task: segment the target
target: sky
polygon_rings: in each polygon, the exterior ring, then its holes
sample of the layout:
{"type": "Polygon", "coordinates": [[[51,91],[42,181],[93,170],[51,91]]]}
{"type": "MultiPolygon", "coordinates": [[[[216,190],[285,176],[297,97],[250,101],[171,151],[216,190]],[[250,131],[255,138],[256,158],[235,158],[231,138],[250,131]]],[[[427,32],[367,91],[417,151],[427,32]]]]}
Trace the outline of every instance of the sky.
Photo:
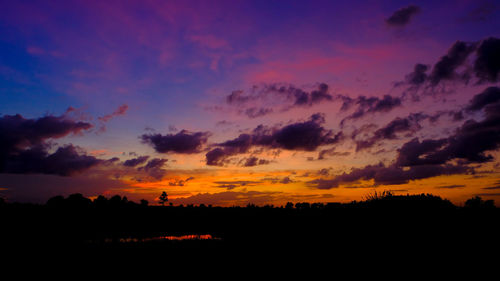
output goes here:
{"type": "Polygon", "coordinates": [[[80,193],[88,197],[122,195],[131,200],[148,199],[153,205],[164,190],[172,204],[211,204],[215,206],[283,205],[287,202],[349,202],[363,199],[374,192],[390,191],[396,194],[433,193],[459,205],[475,195],[500,202],[500,2],[491,0],[417,1],[133,1],[14,1],[0,0],[0,196],[10,202],[44,203],[52,196],[80,193]]]}

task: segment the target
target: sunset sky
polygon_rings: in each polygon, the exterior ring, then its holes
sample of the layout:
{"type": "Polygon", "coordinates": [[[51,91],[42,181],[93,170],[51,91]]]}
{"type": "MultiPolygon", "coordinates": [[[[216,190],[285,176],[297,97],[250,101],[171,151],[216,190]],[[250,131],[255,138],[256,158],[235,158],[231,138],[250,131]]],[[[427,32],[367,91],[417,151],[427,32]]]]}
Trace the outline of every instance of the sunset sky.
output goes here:
{"type": "Polygon", "coordinates": [[[431,193],[446,198],[459,205],[473,196],[500,201],[500,2],[479,0],[427,1],[167,1],[153,0],[131,1],[0,1],[0,196],[8,201],[43,203],[52,196],[79,193],[92,198],[101,194],[126,196],[131,200],[147,199],[153,204],[162,191],[166,191],[172,204],[209,204],[221,206],[256,204],[283,205],[287,202],[348,202],[362,199],[371,192],[389,190],[397,194],[431,193]]]}

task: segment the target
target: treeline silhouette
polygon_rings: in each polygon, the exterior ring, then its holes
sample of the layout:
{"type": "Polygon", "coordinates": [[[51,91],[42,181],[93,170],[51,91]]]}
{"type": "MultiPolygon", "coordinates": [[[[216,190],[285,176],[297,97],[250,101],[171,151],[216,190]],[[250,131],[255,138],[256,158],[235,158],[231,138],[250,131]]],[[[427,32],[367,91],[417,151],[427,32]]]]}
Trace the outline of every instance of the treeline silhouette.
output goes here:
{"type": "Polygon", "coordinates": [[[216,249],[226,251],[254,251],[258,249],[313,249],[334,250],[345,254],[363,250],[384,251],[390,250],[420,251],[437,247],[449,251],[474,247],[478,240],[492,247],[498,245],[498,226],[500,214],[493,201],[475,197],[467,200],[463,206],[456,206],[448,200],[429,194],[407,195],[395,195],[389,192],[369,194],[364,200],[347,203],[324,203],[290,202],[283,206],[258,206],[250,204],[245,207],[219,207],[207,205],[165,206],[151,205],[145,200],[136,203],[118,195],[108,198],[100,196],[92,200],[80,194],[73,194],[67,197],[57,196],[50,199],[43,205],[0,202],[2,225],[0,243],[4,248],[88,249],[101,251],[131,249],[139,251],[157,251],[161,248],[183,250],[216,249]],[[208,235],[219,239],[200,241],[171,241],[151,238],[173,235],[208,235]]]}

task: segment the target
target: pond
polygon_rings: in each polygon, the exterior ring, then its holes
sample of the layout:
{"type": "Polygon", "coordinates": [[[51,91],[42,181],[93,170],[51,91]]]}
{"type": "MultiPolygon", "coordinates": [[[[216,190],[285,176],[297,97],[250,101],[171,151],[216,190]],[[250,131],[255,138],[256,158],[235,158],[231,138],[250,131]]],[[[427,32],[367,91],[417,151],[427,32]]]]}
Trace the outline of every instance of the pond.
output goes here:
{"type": "MultiPolygon", "coordinates": [[[[214,237],[210,234],[190,234],[186,235],[179,235],[181,236],[168,235],[152,237],[139,238],[131,237],[122,238],[114,239],[108,238],[103,240],[104,243],[140,243],[158,241],[178,241],[201,240],[220,240],[222,238],[214,237]]],[[[96,241],[90,241],[93,242],[98,242],[96,241]]]]}

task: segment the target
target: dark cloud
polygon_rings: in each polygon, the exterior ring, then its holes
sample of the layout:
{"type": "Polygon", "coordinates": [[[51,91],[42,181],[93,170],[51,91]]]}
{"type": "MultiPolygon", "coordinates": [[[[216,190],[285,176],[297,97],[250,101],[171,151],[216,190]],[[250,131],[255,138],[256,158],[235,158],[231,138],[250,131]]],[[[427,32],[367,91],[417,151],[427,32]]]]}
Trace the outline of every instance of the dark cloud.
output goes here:
{"type": "Polygon", "coordinates": [[[76,134],[94,127],[90,124],[85,122],[80,122],[67,119],[65,116],[47,116],[36,119],[26,119],[18,114],[16,115],[5,115],[0,118],[0,154],[4,155],[13,151],[35,145],[42,144],[48,139],[54,139],[63,137],[72,134],[76,134]]]}
{"type": "Polygon", "coordinates": [[[169,134],[165,135],[157,134],[144,134],[140,137],[144,143],[151,145],[157,152],[162,153],[179,153],[188,154],[197,153],[201,152],[202,147],[206,142],[211,133],[207,132],[196,132],[192,133],[185,130],[183,130],[176,134],[169,134]]]}
{"type": "Polygon", "coordinates": [[[467,72],[459,74],[455,71],[461,66],[462,66],[470,54],[474,51],[476,47],[476,43],[469,43],[460,41],[456,41],[448,51],[446,55],[441,57],[439,61],[435,64],[429,77],[430,83],[434,86],[441,82],[443,80],[467,80],[469,76],[467,72]]]}
{"type": "Polygon", "coordinates": [[[333,134],[333,131],[323,128],[321,124],[325,122],[323,115],[318,113],[312,115],[308,121],[295,123],[279,128],[270,128],[260,125],[254,129],[250,134],[240,134],[237,138],[221,143],[217,144],[217,148],[213,149],[206,154],[206,159],[207,165],[212,165],[221,166],[227,163],[227,158],[230,156],[243,153],[247,153],[252,146],[260,146],[270,148],[281,148],[289,150],[314,151],[320,146],[337,143],[342,139],[342,133],[333,134]]]}
{"type": "Polygon", "coordinates": [[[333,101],[334,97],[329,92],[329,86],[324,83],[319,84],[316,89],[309,91],[304,90],[288,84],[273,84],[266,84],[259,86],[255,86],[247,93],[241,90],[234,91],[225,98],[228,105],[235,106],[239,108],[238,112],[252,118],[260,117],[275,112],[275,108],[282,112],[297,107],[309,107],[327,101],[333,101]]]}
{"type": "Polygon", "coordinates": [[[43,164],[44,166],[43,170],[44,170],[46,174],[58,174],[64,176],[72,175],[72,174],[89,169],[89,168],[98,164],[102,161],[92,156],[86,155],[82,152],[76,147],[70,144],[59,148],[53,153],[47,156],[43,164]]]}
{"type": "Polygon", "coordinates": [[[218,185],[215,187],[220,188],[224,188],[228,190],[232,190],[240,186],[233,184],[221,184],[223,185],[218,185]]]}
{"type": "Polygon", "coordinates": [[[154,159],[149,160],[146,165],[137,169],[139,171],[143,171],[153,178],[159,180],[163,178],[167,172],[163,167],[169,159],[156,158],[152,158],[154,159]]]}
{"type": "Polygon", "coordinates": [[[427,116],[428,119],[431,124],[436,124],[434,123],[438,122],[441,117],[446,116],[450,117],[452,121],[456,122],[457,121],[461,121],[465,119],[464,112],[463,110],[440,110],[442,111],[437,111],[436,113],[427,116]]]}
{"type": "Polygon", "coordinates": [[[248,167],[250,167],[260,165],[265,165],[270,163],[270,161],[265,159],[261,159],[251,156],[253,157],[246,158],[244,163],[243,166],[248,167]]]}
{"type": "Polygon", "coordinates": [[[356,141],[356,151],[358,151],[369,148],[373,147],[377,143],[383,140],[388,140],[397,139],[397,133],[403,133],[412,134],[421,129],[422,128],[419,122],[429,117],[425,114],[419,113],[413,113],[404,118],[397,117],[385,126],[375,131],[373,135],[368,139],[356,141]]]}
{"type": "Polygon", "coordinates": [[[235,154],[230,150],[220,148],[216,148],[206,153],[206,164],[212,166],[224,166],[227,162],[227,157],[228,157],[235,154]]]}
{"type": "Polygon", "coordinates": [[[271,146],[278,148],[282,148],[290,150],[297,150],[314,151],[318,147],[322,145],[333,144],[339,142],[342,136],[341,132],[334,135],[333,131],[324,129],[321,125],[324,121],[323,116],[315,114],[316,115],[311,116],[311,120],[306,122],[293,124],[286,126],[275,132],[269,137],[273,140],[271,146]]]}
{"type": "Polygon", "coordinates": [[[430,123],[434,125],[435,124],[439,121],[441,117],[445,116],[449,116],[450,120],[455,122],[458,121],[462,121],[465,117],[464,118],[464,113],[462,109],[458,109],[460,110],[440,110],[430,115],[419,113],[421,115],[422,119],[422,120],[427,119],[430,123]]]}
{"type": "Polygon", "coordinates": [[[155,158],[153,159],[152,159],[143,167],[146,171],[154,169],[158,169],[162,167],[168,160],[168,159],[155,158]]]}
{"type": "Polygon", "coordinates": [[[326,156],[346,156],[350,155],[350,152],[337,152],[335,147],[333,148],[321,150],[318,154],[318,159],[316,160],[321,160],[326,159],[326,156]]]}
{"type": "Polygon", "coordinates": [[[141,156],[139,157],[127,160],[122,164],[125,166],[130,167],[134,167],[142,164],[146,162],[149,158],[149,156],[141,156]]]}
{"type": "Polygon", "coordinates": [[[226,102],[229,104],[235,105],[236,104],[243,104],[247,102],[253,98],[250,96],[246,96],[242,90],[236,90],[232,92],[231,93],[231,94],[226,97],[226,102]]]}
{"type": "Polygon", "coordinates": [[[138,182],[149,182],[162,180],[168,171],[164,168],[169,160],[160,158],[151,158],[148,156],[142,156],[134,155],[138,157],[121,162],[122,161],[111,161],[114,159],[104,160],[102,161],[103,169],[96,169],[92,171],[93,175],[100,175],[104,177],[112,176],[115,179],[121,179],[132,180],[138,182]]]}
{"type": "Polygon", "coordinates": [[[263,86],[263,93],[270,94],[276,94],[287,97],[285,99],[292,101],[292,106],[311,106],[320,103],[324,101],[333,101],[333,96],[328,93],[330,87],[325,83],[319,84],[317,89],[310,92],[305,91],[299,88],[297,88],[291,85],[284,86],[276,84],[271,84],[263,86]]]}
{"type": "Polygon", "coordinates": [[[376,97],[372,97],[360,96],[354,99],[347,97],[342,97],[343,103],[341,107],[341,111],[345,111],[348,110],[354,106],[356,106],[356,110],[352,114],[341,120],[340,125],[343,126],[347,120],[355,120],[361,118],[369,113],[388,112],[397,107],[401,106],[401,98],[388,95],[384,95],[383,98],[376,97]]]}
{"type": "Polygon", "coordinates": [[[285,184],[293,183],[294,181],[287,176],[288,177],[284,177],[281,181],[280,179],[280,183],[285,184]]]}
{"type": "Polygon", "coordinates": [[[466,185],[446,185],[442,186],[436,186],[437,189],[453,189],[466,187],[466,185]]]}
{"type": "Polygon", "coordinates": [[[102,162],[95,157],[85,155],[80,149],[70,144],[62,147],[57,148],[55,152],[49,153],[51,146],[48,142],[50,140],[64,137],[70,134],[77,134],[94,127],[89,123],[71,120],[64,116],[47,116],[36,119],[27,119],[19,115],[5,115],[0,118],[0,173],[32,173],[53,174],[67,176],[80,172],[102,162]]]}
{"type": "Polygon", "coordinates": [[[318,155],[318,160],[322,160],[325,159],[326,154],[327,155],[331,155],[336,152],[336,148],[333,148],[329,149],[325,149],[320,151],[318,155]]]}
{"type": "Polygon", "coordinates": [[[500,39],[491,37],[486,39],[482,41],[476,52],[477,56],[476,60],[474,64],[474,71],[480,82],[499,82],[500,62],[500,39]]]}
{"type": "Polygon", "coordinates": [[[490,190],[495,190],[500,189],[500,184],[496,185],[483,188],[481,189],[490,190]]]}
{"type": "Polygon", "coordinates": [[[216,181],[213,183],[218,184],[235,184],[241,186],[253,186],[257,184],[258,184],[262,183],[258,181],[216,181]]]}
{"type": "Polygon", "coordinates": [[[86,155],[80,151],[80,149],[70,144],[59,148],[55,152],[51,154],[47,152],[47,148],[41,145],[29,148],[10,155],[4,160],[2,169],[0,169],[1,173],[7,173],[28,174],[32,173],[45,174],[51,174],[63,176],[69,176],[86,170],[103,162],[104,161],[91,156],[86,155]]]}
{"type": "MultiPolygon", "coordinates": [[[[238,137],[232,140],[229,140],[219,144],[219,146],[221,146],[234,151],[235,154],[240,153],[244,153],[248,151],[251,147],[253,145],[254,139],[253,141],[254,136],[251,134],[240,134],[238,137]]],[[[260,125],[258,128],[254,129],[254,133],[259,131],[260,125]]]]}
{"type": "MultiPolygon", "coordinates": [[[[297,182],[290,178],[290,176],[287,176],[283,177],[268,177],[262,178],[260,179],[264,182],[268,182],[272,184],[287,184],[295,182],[297,182]]],[[[293,172],[292,174],[294,174],[293,172]]]]}
{"type": "Polygon", "coordinates": [[[387,112],[391,111],[395,107],[401,106],[401,102],[400,98],[387,95],[383,95],[385,96],[381,99],[377,97],[373,97],[367,98],[363,96],[359,97],[357,102],[360,106],[363,109],[367,112],[387,112]]]}
{"type": "Polygon", "coordinates": [[[398,157],[396,161],[398,165],[403,166],[411,166],[429,164],[441,164],[447,161],[449,159],[432,159],[429,155],[434,152],[437,151],[447,144],[447,139],[443,138],[443,139],[434,140],[428,139],[421,142],[416,137],[410,141],[404,144],[398,151],[398,157]],[[424,155],[427,155],[427,158],[423,158],[424,155]]]}
{"type": "Polygon", "coordinates": [[[226,188],[224,189],[231,190],[239,187],[248,186],[254,186],[262,183],[259,181],[214,181],[216,182],[212,182],[217,185],[214,187],[222,188],[226,188]]]}
{"type": "MultiPolygon", "coordinates": [[[[434,87],[445,81],[467,83],[472,80],[477,84],[488,83],[494,83],[499,81],[500,63],[500,39],[494,37],[490,37],[480,41],[470,42],[457,41],[451,46],[446,55],[442,56],[437,63],[435,63],[430,74],[427,74],[428,66],[421,64],[416,64],[413,71],[406,76],[405,81],[396,83],[396,87],[405,84],[411,85],[409,90],[414,90],[419,86],[425,84],[434,87]]],[[[414,96],[413,99],[419,99],[414,96]]]]}
{"type": "Polygon", "coordinates": [[[116,157],[111,158],[106,160],[104,160],[104,164],[112,164],[117,162],[120,161],[120,158],[116,157]]]}
{"type": "Polygon", "coordinates": [[[428,72],[429,66],[422,64],[416,64],[414,67],[414,71],[407,75],[406,78],[406,82],[411,85],[417,86],[421,85],[427,81],[428,75],[426,74],[427,70],[428,72]]]}
{"type": "Polygon", "coordinates": [[[367,138],[370,134],[372,132],[379,127],[378,126],[378,125],[371,123],[365,123],[367,124],[362,124],[359,128],[355,128],[352,132],[351,134],[351,138],[354,140],[357,136],[361,135],[362,137],[367,138]]]}
{"type": "MultiPolygon", "coordinates": [[[[228,163],[228,157],[239,154],[248,152],[253,145],[253,136],[250,134],[240,134],[237,138],[218,144],[221,147],[213,149],[206,154],[206,164],[213,166],[223,166],[228,163]]],[[[258,131],[259,127],[253,130],[258,131]]]]}
{"type": "Polygon", "coordinates": [[[189,177],[184,180],[176,180],[172,182],[169,182],[169,186],[185,186],[187,182],[194,179],[194,177],[189,177]]]}
{"type": "Polygon", "coordinates": [[[489,87],[479,94],[475,95],[471,100],[466,108],[466,110],[473,111],[477,111],[482,109],[486,106],[490,104],[499,102],[500,100],[500,88],[496,87],[489,87]]]}
{"type": "Polygon", "coordinates": [[[420,12],[420,8],[418,6],[414,5],[409,5],[409,6],[401,8],[394,12],[390,17],[385,20],[386,23],[391,26],[395,26],[399,27],[407,25],[410,21],[413,16],[420,12]]]}
{"type": "Polygon", "coordinates": [[[455,121],[461,121],[465,118],[462,111],[460,110],[458,111],[451,111],[448,113],[452,116],[452,120],[455,121]]]}
{"type": "MultiPolygon", "coordinates": [[[[474,169],[468,166],[469,163],[481,163],[493,160],[493,156],[485,154],[489,151],[497,150],[500,146],[500,102],[490,96],[491,90],[476,95],[468,105],[471,110],[483,109],[484,117],[482,121],[468,120],[449,137],[438,139],[428,139],[421,141],[416,138],[404,144],[398,151],[398,155],[394,163],[388,166],[381,163],[377,165],[368,165],[362,168],[355,168],[348,172],[329,179],[318,179],[308,182],[311,186],[321,189],[335,188],[344,183],[351,183],[363,180],[373,180],[375,185],[381,185],[404,184],[410,181],[443,175],[474,173],[474,169]],[[448,164],[453,160],[460,160],[455,164],[448,164]]],[[[393,131],[389,129],[388,133],[374,134],[390,138],[393,131]]]]}
{"type": "MultiPolygon", "coordinates": [[[[397,162],[401,165],[407,166],[429,164],[443,164],[452,159],[460,159],[472,162],[480,163],[492,160],[494,157],[485,153],[500,148],[500,102],[484,105],[483,99],[476,96],[471,101],[470,105],[485,106],[483,108],[485,117],[482,121],[468,120],[449,137],[435,140],[425,140],[421,142],[417,139],[414,139],[409,142],[405,143],[399,151],[397,162]]],[[[484,93],[478,94],[483,96],[484,93]]]]}
{"type": "Polygon", "coordinates": [[[255,118],[261,117],[265,115],[269,114],[273,112],[273,109],[271,108],[264,108],[250,107],[252,108],[245,109],[244,112],[245,115],[252,119],[255,118]]]}
{"type": "Polygon", "coordinates": [[[362,168],[354,168],[348,173],[344,173],[330,179],[318,179],[307,182],[309,185],[315,188],[322,189],[338,188],[340,184],[355,183],[361,180],[373,180],[375,186],[382,185],[391,185],[406,184],[412,180],[416,180],[444,175],[471,173],[473,170],[467,166],[459,165],[426,165],[414,166],[407,169],[396,165],[385,166],[384,164],[380,163],[376,165],[368,165],[362,168]]]}
{"type": "Polygon", "coordinates": [[[316,173],[321,176],[326,176],[330,175],[330,170],[331,172],[332,168],[324,168],[320,170],[316,173]]]}

